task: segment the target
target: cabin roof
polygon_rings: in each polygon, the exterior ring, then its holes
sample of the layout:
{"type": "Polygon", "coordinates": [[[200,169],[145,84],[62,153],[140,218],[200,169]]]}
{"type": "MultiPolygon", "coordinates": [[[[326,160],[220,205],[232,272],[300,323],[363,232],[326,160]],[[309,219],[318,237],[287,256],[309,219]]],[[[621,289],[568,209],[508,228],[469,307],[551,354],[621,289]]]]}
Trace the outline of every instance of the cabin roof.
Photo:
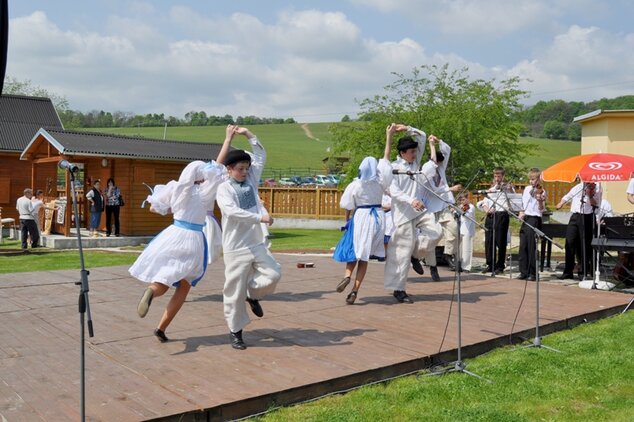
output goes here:
{"type": "Polygon", "coordinates": [[[41,127],[62,130],[63,126],[55,109],[50,99],[48,98],[17,95],[0,95],[0,151],[22,152],[32,139],[33,136],[41,127]]]}

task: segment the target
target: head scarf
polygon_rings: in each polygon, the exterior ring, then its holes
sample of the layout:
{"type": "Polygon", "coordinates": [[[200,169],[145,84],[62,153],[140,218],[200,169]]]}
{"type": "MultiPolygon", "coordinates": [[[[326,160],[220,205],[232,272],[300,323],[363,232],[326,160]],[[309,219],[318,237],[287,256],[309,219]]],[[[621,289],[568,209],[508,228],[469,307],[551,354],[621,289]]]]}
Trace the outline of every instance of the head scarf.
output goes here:
{"type": "Polygon", "coordinates": [[[361,163],[359,167],[359,179],[362,181],[373,181],[377,179],[377,162],[376,158],[372,157],[365,157],[361,163]]]}

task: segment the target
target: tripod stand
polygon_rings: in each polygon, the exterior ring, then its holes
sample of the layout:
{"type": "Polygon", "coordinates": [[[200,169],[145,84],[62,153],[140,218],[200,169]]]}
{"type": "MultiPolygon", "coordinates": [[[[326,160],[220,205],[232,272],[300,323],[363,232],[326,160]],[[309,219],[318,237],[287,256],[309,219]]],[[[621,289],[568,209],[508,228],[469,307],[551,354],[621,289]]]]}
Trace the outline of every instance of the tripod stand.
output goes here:
{"type": "MultiPolygon", "coordinates": [[[[458,330],[458,338],[457,359],[452,367],[439,371],[430,373],[424,375],[438,375],[451,372],[460,372],[490,382],[492,382],[472,372],[466,370],[466,366],[462,358],[462,316],[461,305],[462,301],[461,296],[461,244],[460,232],[461,220],[461,216],[465,215],[464,211],[457,207],[452,203],[440,195],[430,187],[431,185],[429,178],[422,170],[416,173],[421,175],[425,178],[427,183],[422,183],[418,182],[420,186],[440,200],[453,210],[453,216],[456,221],[457,229],[457,248],[455,252],[456,260],[454,267],[455,277],[457,284],[458,330]]],[[[478,225],[479,223],[468,216],[465,216],[478,225]]]]}
{"type": "Polygon", "coordinates": [[[58,163],[60,168],[67,169],[70,174],[71,187],[73,198],[73,206],[81,268],[80,273],[80,281],[74,284],[81,286],[78,301],[78,309],[80,316],[80,321],[81,331],[80,335],[81,349],[81,357],[80,370],[81,374],[80,391],[81,421],[85,421],[85,328],[87,323],[89,337],[93,337],[94,335],[88,295],[89,289],[88,278],[89,272],[85,268],[85,264],[81,237],[80,228],[81,225],[79,217],[77,195],[75,185],[75,172],[79,171],[76,166],[69,164],[67,161],[63,160],[58,163]]]}

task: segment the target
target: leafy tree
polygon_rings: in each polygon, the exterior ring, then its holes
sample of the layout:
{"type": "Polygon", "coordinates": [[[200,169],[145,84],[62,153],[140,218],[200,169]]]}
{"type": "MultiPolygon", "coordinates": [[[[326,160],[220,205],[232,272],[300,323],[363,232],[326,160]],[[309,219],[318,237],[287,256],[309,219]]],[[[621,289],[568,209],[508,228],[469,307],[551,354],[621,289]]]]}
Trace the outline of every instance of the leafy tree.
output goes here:
{"type": "Polygon", "coordinates": [[[9,95],[20,95],[50,98],[54,106],[58,113],[61,113],[69,109],[69,105],[68,100],[63,96],[50,92],[45,89],[35,85],[29,80],[21,81],[8,75],[5,79],[2,93],[9,95]]]}
{"type": "Polygon", "coordinates": [[[551,139],[566,139],[567,134],[568,130],[568,125],[557,120],[549,120],[544,123],[543,137],[551,139]]]}
{"type": "MultiPolygon", "coordinates": [[[[448,177],[457,182],[466,182],[480,168],[492,169],[495,165],[501,165],[511,172],[522,169],[522,159],[532,147],[518,143],[518,137],[523,125],[512,117],[520,110],[519,99],[526,93],[517,88],[520,79],[514,78],[498,82],[494,80],[469,80],[467,76],[468,68],[450,72],[448,65],[415,67],[410,76],[395,73],[396,80],[385,88],[385,93],[361,101],[360,106],[362,110],[360,120],[368,123],[341,123],[330,125],[334,143],[333,155],[348,154],[351,158],[345,173],[355,175],[359,164],[365,156],[382,156],[385,142],[385,128],[392,122],[409,124],[442,138],[453,148],[448,169],[448,177]]],[[[396,156],[395,146],[392,155],[396,156]]]]}
{"type": "Polygon", "coordinates": [[[349,122],[351,120],[349,114],[348,116],[347,114],[342,117],[341,122],[349,122]]]}

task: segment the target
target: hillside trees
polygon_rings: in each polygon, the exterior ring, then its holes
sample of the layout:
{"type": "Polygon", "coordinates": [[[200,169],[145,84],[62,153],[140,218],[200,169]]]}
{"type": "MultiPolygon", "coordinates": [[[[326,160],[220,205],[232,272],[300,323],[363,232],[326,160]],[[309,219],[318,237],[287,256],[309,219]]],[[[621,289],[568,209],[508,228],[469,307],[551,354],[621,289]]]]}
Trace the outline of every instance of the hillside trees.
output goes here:
{"type": "MultiPolygon", "coordinates": [[[[333,124],[331,128],[334,144],[333,155],[349,154],[351,159],[346,170],[348,175],[356,175],[358,166],[365,156],[379,157],[383,155],[386,126],[392,122],[408,124],[440,137],[453,148],[447,172],[448,178],[458,182],[465,182],[482,167],[488,170],[499,164],[511,172],[522,169],[522,159],[532,146],[518,143],[518,136],[522,129],[522,124],[514,119],[514,115],[520,110],[519,99],[526,94],[517,88],[519,80],[515,78],[497,82],[493,80],[468,80],[468,68],[450,71],[448,65],[415,67],[410,75],[394,74],[396,80],[384,88],[385,93],[360,101],[362,112],[359,122],[333,124]]],[[[393,157],[397,156],[394,144],[393,157]]],[[[428,147],[424,159],[428,159],[428,147]]]]}

